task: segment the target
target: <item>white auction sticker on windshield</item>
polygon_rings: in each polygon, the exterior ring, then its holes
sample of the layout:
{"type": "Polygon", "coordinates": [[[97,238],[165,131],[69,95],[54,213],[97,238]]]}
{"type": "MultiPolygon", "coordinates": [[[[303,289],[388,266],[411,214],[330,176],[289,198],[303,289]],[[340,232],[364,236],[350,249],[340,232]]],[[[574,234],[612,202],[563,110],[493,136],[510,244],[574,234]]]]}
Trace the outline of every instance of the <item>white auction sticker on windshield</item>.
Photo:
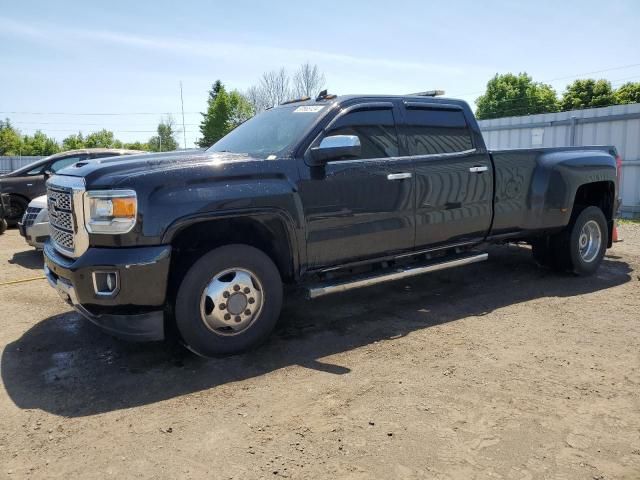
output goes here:
{"type": "Polygon", "coordinates": [[[314,113],[319,111],[323,109],[325,107],[321,105],[319,106],[315,105],[309,105],[307,106],[301,106],[297,107],[294,111],[294,113],[314,113]]]}

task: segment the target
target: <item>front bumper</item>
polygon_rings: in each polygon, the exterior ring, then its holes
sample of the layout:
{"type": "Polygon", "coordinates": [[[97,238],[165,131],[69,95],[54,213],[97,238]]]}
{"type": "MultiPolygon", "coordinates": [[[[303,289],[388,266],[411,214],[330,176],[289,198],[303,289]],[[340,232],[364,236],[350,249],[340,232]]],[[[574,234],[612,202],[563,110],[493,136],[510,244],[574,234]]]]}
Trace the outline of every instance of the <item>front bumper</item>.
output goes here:
{"type": "Polygon", "coordinates": [[[55,288],[63,299],[88,319],[109,333],[124,339],[140,341],[162,340],[164,336],[164,304],[166,295],[171,247],[165,246],[134,248],[90,248],[78,259],[70,259],[59,254],[48,241],[44,245],[45,274],[51,286],[55,288]],[[93,273],[106,271],[117,272],[120,286],[111,297],[96,293],[93,273]]]}
{"type": "Polygon", "coordinates": [[[29,245],[38,249],[43,249],[46,241],[49,237],[49,222],[43,222],[41,223],[35,223],[27,227],[20,223],[18,225],[20,233],[29,245]]]}

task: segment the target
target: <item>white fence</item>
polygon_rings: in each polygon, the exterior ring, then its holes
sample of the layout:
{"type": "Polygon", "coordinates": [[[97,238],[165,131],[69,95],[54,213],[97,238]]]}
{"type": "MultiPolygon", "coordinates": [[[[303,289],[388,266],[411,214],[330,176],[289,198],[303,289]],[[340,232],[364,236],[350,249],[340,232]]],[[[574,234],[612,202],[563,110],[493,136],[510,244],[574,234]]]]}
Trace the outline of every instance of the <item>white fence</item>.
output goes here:
{"type": "Polygon", "coordinates": [[[630,104],[606,107],[536,115],[485,120],[479,122],[485,141],[490,149],[601,145],[614,145],[623,159],[623,179],[621,187],[622,204],[621,212],[624,217],[640,217],[640,104],[630,104]]]}
{"type": "Polygon", "coordinates": [[[7,173],[40,159],[45,157],[39,156],[0,156],[0,173],[7,173]]]}

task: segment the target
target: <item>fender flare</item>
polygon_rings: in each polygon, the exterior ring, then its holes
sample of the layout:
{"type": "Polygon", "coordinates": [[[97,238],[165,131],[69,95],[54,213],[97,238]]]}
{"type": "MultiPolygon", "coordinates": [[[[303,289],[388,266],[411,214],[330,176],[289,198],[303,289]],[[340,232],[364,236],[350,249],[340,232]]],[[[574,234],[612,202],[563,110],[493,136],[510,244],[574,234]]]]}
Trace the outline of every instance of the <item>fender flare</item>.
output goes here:
{"type": "Polygon", "coordinates": [[[242,218],[252,218],[259,221],[259,217],[266,218],[278,218],[283,224],[287,237],[287,241],[291,255],[294,276],[298,276],[300,272],[300,266],[303,260],[304,252],[299,249],[303,236],[302,228],[298,226],[292,216],[287,211],[277,208],[255,208],[253,209],[247,209],[198,213],[179,218],[172,222],[165,230],[162,236],[162,244],[170,244],[179,232],[188,227],[198,223],[227,219],[242,218]]]}

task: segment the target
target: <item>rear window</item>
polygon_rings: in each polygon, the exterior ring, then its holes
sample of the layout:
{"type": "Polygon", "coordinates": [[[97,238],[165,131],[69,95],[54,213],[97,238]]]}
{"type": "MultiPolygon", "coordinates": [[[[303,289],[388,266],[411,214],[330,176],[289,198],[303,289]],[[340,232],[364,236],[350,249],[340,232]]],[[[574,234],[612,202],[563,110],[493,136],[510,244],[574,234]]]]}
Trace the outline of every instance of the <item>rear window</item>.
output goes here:
{"type": "Polygon", "coordinates": [[[425,155],[463,152],[473,148],[469,129],[462,110],[445,110],[426,108],[408,108],[406,112],[407,124],[404,129],[411,155],[425,155]]]}

